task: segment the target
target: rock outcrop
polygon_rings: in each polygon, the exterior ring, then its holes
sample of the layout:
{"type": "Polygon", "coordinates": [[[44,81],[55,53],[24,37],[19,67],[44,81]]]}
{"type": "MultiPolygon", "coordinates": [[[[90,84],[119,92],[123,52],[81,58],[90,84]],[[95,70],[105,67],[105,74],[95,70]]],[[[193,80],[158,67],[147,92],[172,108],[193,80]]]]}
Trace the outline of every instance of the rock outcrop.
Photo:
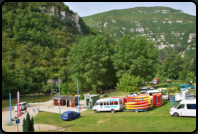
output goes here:
{"type": "Polygon", "coordinates": [[[50,15],[60,15],[63,21],[64,18],[66,24],[67,23],[73,21],[74,21],[75,24],[73,26],[77,29],[80,34],[81,32],[81,28],[79,22],[79,15],[77,13],[73,13],[73,14],[67,11],[61,11],[60,14],[59,14],[59,10],[52,6],[51,9],[47,9],[44,7],[40,7],[40,10],[41,8],[43,14],[45,14],[45,13],[50,15]]]}

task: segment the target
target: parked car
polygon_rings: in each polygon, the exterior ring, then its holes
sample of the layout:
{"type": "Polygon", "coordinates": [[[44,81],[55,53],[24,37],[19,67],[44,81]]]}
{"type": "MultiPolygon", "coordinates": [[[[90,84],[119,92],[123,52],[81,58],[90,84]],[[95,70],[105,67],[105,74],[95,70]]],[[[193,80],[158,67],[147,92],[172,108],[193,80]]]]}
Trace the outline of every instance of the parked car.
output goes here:
{"type": "Polygon", "coordinates": [[[128,93],[127,97],[132,96],[138,96],[140,94],[136,93],[133,93],[133,92],[129,94],[128,93]]]}
{"type": "Polygon", "coordinates": [[[145,94],[147,91],[151,90],[155,90],[155,88],[151,87],[153,88],[145,87],[141,89],[141,94],[145,94]]]}
{"type": "Polygon", "coordinates": [[[179,87],[181,89],[194,89],[194,86],[189,84],[180,84],[179,87]]]}
{"type": "Polygon", "coordinates": [[[191,116],[196,117],[196,99],[191,99],[193,100],[183,100],[176,106],[171,108],[170,110],[170,114],[174,116],[174,117],[185,116],[191,116]]]}
{"type": "MultiPolygon", "coordinates": [[[[144,94],[148,94],[150,97],[151,102],[152,101],[153,95],[153,94],[157,93],[161,93],[160,92],[159,90],[150,90],[148,91],[144,94]]],[[[163,100],[168,100],[169,98],[168,92],[164,93],[162,95],[163,100]]]]}
{"type": "Polygon", "coordinates": [[[61,116],[61,119],[64,120],[69,120],[70,121],[76,118],[80,117],[80,113],[73,111],[68,111],[64,112],[61,116]]]}
{"type": "MultiPolygon", "coordinates": [[[[24,110],[25,109],[24,105],[23,105],[20,103],[19,102],[20,110],[24,110]]],[[[17,105],[16,103],[14,110],[16,113],[17,111],[17,105]]]]}
{"type": "Polygon", "coordinates": [[[20,103],[23,105],[24,105],[25,109],[28,109],[26,108],[30,106],[29,105],[27,101],[23,102],[20,103]]]}
{"type": "Polygon", "coordinates": [[[188,95],[189,91],[188,89],[187,89],[181,89],[181,91],[185,91],[188,95]]]}
{"type": "MultiPolygon", "coordinates": [[[[20,109],[20,110],[24,110],[28,108],[26,107],[29,107],[29,105],[27,101],[19,103],[20,109]]],[[[16,103],[14,110],[16,113],[17,111],[17,105],[16,103]]]]}

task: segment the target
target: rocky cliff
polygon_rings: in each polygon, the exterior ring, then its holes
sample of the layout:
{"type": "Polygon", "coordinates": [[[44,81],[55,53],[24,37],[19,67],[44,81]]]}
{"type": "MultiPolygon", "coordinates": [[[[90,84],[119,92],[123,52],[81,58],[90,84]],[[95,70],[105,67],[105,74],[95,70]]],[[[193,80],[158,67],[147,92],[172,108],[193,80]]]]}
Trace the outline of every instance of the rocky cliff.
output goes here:
{"type": "Polygon", "coordinates": [[[77,29],[80,34],[81,32],[81,28],[79,22],[79,15],[76,13],[71,13],[67,11],[60,11],[56,8],[52,6],[50,7],[52,8],[48,9],[45,7],[40,7],[40,10],[41,8],[43,14],[55,15],[59,15],[62,19],[63,21],[64,19],[65,23],[67,23],[71,21],[75,22],[74,23],[73,26],[77,29]]]}

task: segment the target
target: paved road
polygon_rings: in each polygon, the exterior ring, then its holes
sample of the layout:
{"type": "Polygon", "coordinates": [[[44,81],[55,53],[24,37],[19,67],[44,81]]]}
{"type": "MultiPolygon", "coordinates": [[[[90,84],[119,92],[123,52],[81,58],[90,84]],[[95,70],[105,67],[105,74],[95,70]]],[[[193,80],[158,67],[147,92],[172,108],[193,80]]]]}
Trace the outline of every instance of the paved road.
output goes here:
{"type": "MultiPolygon", "coordinates": [[[[39,108],[39,111],[44,111],[56,113],[59,113],[59,106],[52,106],[53,102],[51,99],[50,101],[38,103],[30,103],[29,102],[30,106],[34,107],[39,108]]],[[[10,108],[6,108],[2,109],[2,130],[6,131],[7,133],[8,131],[10,132],[18,130],[16,128],[18,127],[14,126],[5,126],[9,124],[10,124],[10,108]]],[[[71,107],[61,106],[60,109],[61,110],[61,114],[66,111],[70,111],[69,110],[78,112],[78,109],[75,107],[71,107]]],[[[19,126],[19,130],[22,130],[23,118],[26,118],[27,111],[25,114],[25,111],[22,111],[23,115],[19,117],[20,121],[19,126]]],[[[11,115],[13,119],[14,119],[16,115],[17,117],[17,112],[14,111],[14,106],[12,106],[11,109],[11,115]]],[[[37,113],[35,112],[29,112],[30,116],[31,117],[37,115],[37,113]]],[[[83,107],[84,105],[84,100],[81,100],[80,103],[80,107],[83,107]]],[[[85,109],[81,109],[80,112],[86,111],[87,109],[83,108],[85,109]]],[[[16,121],[14,120],[12,122],[13,125],[16,125],[16,121]]],[[[37,128],[39,127],[34,126],[37,128]]],[[[40,129],[42,129],[41,127],[40,129]]],[[[45,131],[44,129],[43,131],[45,131]]]]}

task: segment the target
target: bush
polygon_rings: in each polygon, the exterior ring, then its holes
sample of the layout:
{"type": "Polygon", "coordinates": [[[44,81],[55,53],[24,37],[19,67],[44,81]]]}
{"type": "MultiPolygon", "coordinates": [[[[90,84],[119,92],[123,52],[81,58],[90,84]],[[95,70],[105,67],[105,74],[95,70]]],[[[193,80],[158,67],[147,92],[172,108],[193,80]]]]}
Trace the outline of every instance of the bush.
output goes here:
{"type": "Polygon", "coordinates": [[[27,112],[26,119],[24,117],[22,127],[23,128],[23,132],[34,132],[34,127],[33,116],[30,120],[29,112],[28,114],[27,112]]]}

